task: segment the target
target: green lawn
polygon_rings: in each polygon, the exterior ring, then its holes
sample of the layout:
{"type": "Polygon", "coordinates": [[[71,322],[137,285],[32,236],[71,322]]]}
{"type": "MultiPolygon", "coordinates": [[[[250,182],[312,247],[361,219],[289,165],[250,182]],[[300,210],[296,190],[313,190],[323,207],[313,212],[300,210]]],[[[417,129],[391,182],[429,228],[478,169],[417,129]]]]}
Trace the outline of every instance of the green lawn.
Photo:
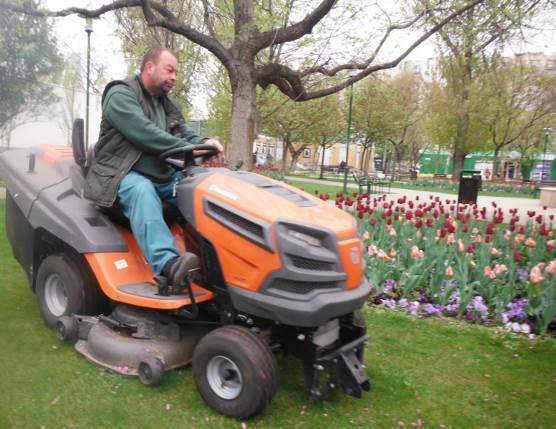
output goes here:
{"type": "MultiPolygon", "coordinates": [[[[531,340],[511,337],[486,328],[447,320],[420,320],[402,314],[367,308],[365,314],[372,339],[365,360],[373,385],[372,391],[359,400],[336,393],[327,401],[311,403],[303,389],[301,369],[297,362],[289,358],[280,358],[281,377],[279,390],[273,402],[262,415],[247,422],[249,428],[341,428],[348,427],[393,428],[419,426],[437,428],[553,428],[556,421],[556,341],[549,339],[531,340]]],[[[22,271],[12,257],[4,229],[4,203],[0,199],[0,366],[2,373],[0,380],[0,428],[240,428],[240,423],[217,415],[205,406],[195,389],[190,368],[172,372],[158,388],[145,387],[136,379],[123,377],[90,364],[68,344],[60,343],[41,321],[35,301],[22,271]]]]}

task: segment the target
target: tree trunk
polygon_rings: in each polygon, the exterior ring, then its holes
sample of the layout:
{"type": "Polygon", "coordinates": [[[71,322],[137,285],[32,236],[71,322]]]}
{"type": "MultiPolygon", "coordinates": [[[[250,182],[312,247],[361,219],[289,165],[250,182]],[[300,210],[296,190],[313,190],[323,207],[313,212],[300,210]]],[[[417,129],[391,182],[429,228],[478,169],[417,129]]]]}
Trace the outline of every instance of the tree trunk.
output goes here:
{"type": "Polygon", "coordinates": [[[322,150],[322,154],[320,166],[320,174],[319,178],[322,179],[324,178],[324,164],[326,148],[326,143],[325,143],[321,146],[322,150]]]}
{"type": "Polygon", "coordinates": [[[297,151],[292,151],[291,154],[291,162],[289,170],[294,172],[297,161],[297,160],[301,152],[297,151]]]}
{"type": "Polygon", "coordinates": [[[495,147],[493,158],[493,178],[498,179],[499,179],[499,171],[500,167],[499,158],[500,147],[495,147]]]}
{"type": "Polygon", "coordinates": [[[227,156],[232,166],[235,165],[237,161],[242,160],[249,171],[253,168],[253,162],[252,158],[253,146],[256,135],[256,117],[257,113],[256,104],[256,85],[254,75],[254,68],[246,66],[243,64],[238,64],[236,70],[238,71],[237,76],[231,77],[232,87],[232,112],[230,138],[230,143],[227,149],[227,156]]]}
{"type": "MultiPolygon", "coordinates": [[[[455,145],[453,153],[453,167],[452,180],[459,180],[460,173],[463,168],[464,161],[467,154],[457,145],[455,145]]],[[[448,173],[447,170],[446,173],[448,173]]]]}
{"type": "Polygon", "coordinates": [[[360,167],[359,165],[360,170],[365,171],[367,171],[366,164],[367,153],[368,151],[366,146],[364,146],[361,154],[360,161],[360,167]]]}

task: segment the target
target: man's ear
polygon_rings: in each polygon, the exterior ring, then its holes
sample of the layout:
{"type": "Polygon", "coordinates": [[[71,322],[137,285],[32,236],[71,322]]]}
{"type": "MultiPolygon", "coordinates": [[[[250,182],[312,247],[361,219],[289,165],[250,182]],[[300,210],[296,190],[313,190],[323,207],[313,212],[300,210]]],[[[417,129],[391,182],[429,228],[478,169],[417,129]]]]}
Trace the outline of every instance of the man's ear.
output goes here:
{"type": "Polygon", "coordinates": [[[144,70],[150,74],[152,71],[154,67],[154,63],[151,61],[147,61],[149,62],[146,62],[144,70]]]}

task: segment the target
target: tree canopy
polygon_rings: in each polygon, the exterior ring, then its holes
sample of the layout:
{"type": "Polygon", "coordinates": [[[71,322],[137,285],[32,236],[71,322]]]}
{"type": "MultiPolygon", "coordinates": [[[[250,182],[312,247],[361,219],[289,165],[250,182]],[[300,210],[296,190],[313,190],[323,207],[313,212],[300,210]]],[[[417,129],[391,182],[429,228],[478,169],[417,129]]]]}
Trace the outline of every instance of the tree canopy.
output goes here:
{"type": "Polygon", "coordinates": [[[241,157],[250,165],[252,146],[257,129],[256,87],[268,88],[272,84],[293,101],[306,101],[335,93],[379,70],[395,67],[421,43],[464,12],[491,2],[484,0],[451,1],[452,8],[447,8],[444,0],[429,0],[424,4],[415,0],[397,6],[394,13],[387,12],[376,3],[355,1],[321,0],[298,1],[294,0],[261,1],[247,0],[200,0],[183,2],[187,12],[181,15],[175,13],[166,1],[142,0],[115,0],[96,9],[70,7],[56,12],[38,8],[34,4],[22,6],[8,0],[0,0],[0,7],[37,16],[67,16],[75,13],[87,17],[97,17],[105,13],[126,8],[140,7],[147,26],[163,28],[180,35],[210,52],[226,70],[232,91],[231,131],[228,155],[233,162],[241,157]],[[416,30],[418,35],[410,39],[396,52],[389,49],[392,35],[410,29],[416,30]],[[355,29],[368,28],[367,34],[356,36],[355,29]],[[348,42],[340,45],[334,41],[338,35],[348,42]],[[183,18],[193,16],[200,17],[192,22],[183,18]],[[434,13],[435,21],[430,20],[434,13]]]}
{"type": "Polygon", "coordinates": [[[17,122],[23,122],[23,113],[39,112],[46,106],[56,100],[52,90],[54,72],[59,70],[61,62],[51,30],[49,23],[45,20],[37,17],[4,10],[0,15],[0,72],[0,136],[9,141],[9,135],[17,122]]]}

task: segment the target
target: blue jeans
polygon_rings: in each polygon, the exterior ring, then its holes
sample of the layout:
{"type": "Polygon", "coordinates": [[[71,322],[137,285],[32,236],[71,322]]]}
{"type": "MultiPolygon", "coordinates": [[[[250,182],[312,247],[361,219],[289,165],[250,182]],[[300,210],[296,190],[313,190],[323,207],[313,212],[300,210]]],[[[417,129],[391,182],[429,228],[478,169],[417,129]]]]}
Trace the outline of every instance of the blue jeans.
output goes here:
{"type": "Polygon", "coordinates": [[[174,239],[163,217],[162,201],[167,200],[175,205],[175,199],[173,195],[174,184],[182,177],[182,173],[176,172],[172,181],[167,183],[156,183],[136,172],[131,171],[122,180],[118,189],[118,197],[125,216],[129,219],[132,231],[147,261],[157,276],[161,274],[166,263],[171,259],[179,255],[174,239]]]}

